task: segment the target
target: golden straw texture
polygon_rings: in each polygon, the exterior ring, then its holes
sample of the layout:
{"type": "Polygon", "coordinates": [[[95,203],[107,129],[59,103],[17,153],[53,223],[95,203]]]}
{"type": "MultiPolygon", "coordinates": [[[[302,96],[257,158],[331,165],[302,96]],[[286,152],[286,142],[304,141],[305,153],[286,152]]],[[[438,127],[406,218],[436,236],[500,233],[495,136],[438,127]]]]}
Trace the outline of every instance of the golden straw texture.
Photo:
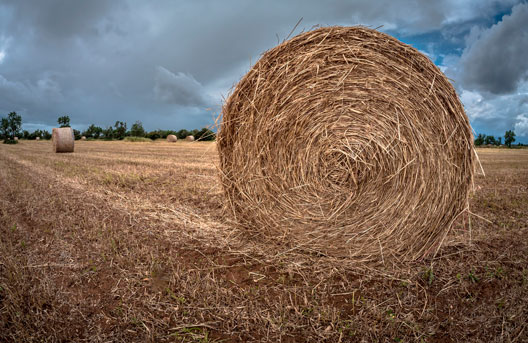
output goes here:
{"type": "Polygon", "coordinates": [[[170,142],[175,142],[177,141],[177,137],[174,135],[168,135],[167,137],[167,141],[170,142]]]}
{"type": "Polygon", "coordinates": [[[423,256],[437,248],[456,217],[466,209],[474,171],[473,139],[468,119],[454,89],[442,72],[426,57],[413,48],[385,34],[363,27],[326,27],[301,34],[266,52],[238,84],[223,106],[222,121],[218,136],[221,177],[228,206],[236,220],[244,227],[257,230],[268,237],[279,238],[296,246],[336,256],[346,256],[359,260],[384,260],[391,256],[401,260],[412,260],[423,256]]]}
{"type": "Polygon", "coordinates": [[[52,128],[52,135],[53,151],[57,153],[66,152],[74,152],[74,138],[73,131],[71,127],[66,127],[62,128],[52,128]]]}
{"type": "Polygon", "coordinates": [[[195,140],[194,136],[190,135],[186,137],[185,140],[190,141],[194,141],[195,140]]]}

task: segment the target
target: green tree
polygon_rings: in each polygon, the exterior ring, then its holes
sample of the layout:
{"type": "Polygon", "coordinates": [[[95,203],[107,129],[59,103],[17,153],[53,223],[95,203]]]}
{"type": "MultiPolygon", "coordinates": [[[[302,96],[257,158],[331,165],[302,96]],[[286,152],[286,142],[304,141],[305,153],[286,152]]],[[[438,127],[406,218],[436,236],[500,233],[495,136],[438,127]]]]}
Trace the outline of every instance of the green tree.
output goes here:
{"type": "Polygon", "coordinates": [[[506,131],[504,136],[505,140],[504,141],[506,145],[510,148],[511,148],[511,144],[515,141],[515,135],[514,131],[510,130],[509,130],[507,131],[506,131]]]}
{"type": "Polygon", "coordinates": [[[495,137],[493,136],[486,136],[485,140],[485,144],[488,145],[495,145],[496,143],[495,137]]]}
{"type": "Polygon", "coordinates": [[[62,116],[58,118],[58,123],[62,129],[63,126],[64,127],[70,127],[70,120],[69,116],[62,116]]]}
{"type": "Polygon", "coordinates": [[[37,138],[37,137],[42,138],[44,137],[44,132],[42,130],[38,129],[31,133],[29,134],[29,138],[27,139],[33,140],[37,138]]]}
{"type": "Polygon", "coordinates": [[[114,138],[116,138],[122,140],[126,136],[127,126],[125,122],[117,121],[116,122],[114,126],[115,127],[114,132],[114,138]]]}
{"type": "Polygon", "coordinates": [[[478,135],[474,142],[476,146],[479,146],[483,145],[486,137],[486,135],[482,134],[478,134],[478,135]]]}
{"type": "Polygon", "coordinates": [[[195,138],[196,140],[207,141],[212,141],[216,139],[216,136],[214,132],[207,128],[202,128],[201,130],[196,133],[195,138]]]}
{"type": "Polygon", "coordinates": [[[189,131],[186,130],[186,129],[183,129],[179,130],[176,134],[177,138],[180,139],[184,139],[189,135],[190,135],[189,131]]]}
{"type": "Polygon", "coordinates": [[[9,138],[8,134],[9,130],[9,122],[8,118],[1,118],[0,129],[0,136],[4,141],[5,144],[9,138]]]}
{"type": "Polygon", "coordinates": [[[18,142],[14,140],[14,137],[19,136],[21,128],[22,120],[20,114],[19,116],[16,112],[12,112],[8,114],[7,118],[1,118],[0,131],[4,140],[4,143],[16,144],[18,142]]]}
{"type": "Polygon", "coordinates": [[[81,139],[81,132],[79,130],[73,129],[73,131],[74,139],[77,140],[81,139]]]}
{"type": "Polygon", "coordinates": [[[151,131],[146,134],[146,138],[153,140],[160,138],[161,138],[161,134],[160,134],[159,130],[154,130],[156,131],[151,131]]]}
{"type": "Polygon", "coordinates": [[[103,131],[104,130],[100,127],[96,126],[93,124],[91,124],[82,134],[82,135],[87,137],[88,138],[95,138],[95,139],[99,138],[103,131]]]}
{"type": "Polygon", "coordinates": [[[19,136],[21,128],[22,122],[21,116],[16,114],[16,112],[12,112],[8,114],[9,125],[10,133],[11,137],[19,136]]]}
{"type": "Polygon", "coordinates": [[[101,130],[105,140],[112,140],[114,137],[114,131],[112,127],[110,126],[106,128],[108,129],[101,130]]]}
{"type": "Polygon", "coordinates": [[[495,143],[498,147],[499,146],[502,144],[502,137],[498,137],[498,140],[497,138],[495,143]]]}
{"type": "Polygon", "coordinates": [[[145,137],[146,132],[145,131],[141,122],[142,121],[136,121],[132,126],[130,132],[131,136],[140,137],[145,137]]]}

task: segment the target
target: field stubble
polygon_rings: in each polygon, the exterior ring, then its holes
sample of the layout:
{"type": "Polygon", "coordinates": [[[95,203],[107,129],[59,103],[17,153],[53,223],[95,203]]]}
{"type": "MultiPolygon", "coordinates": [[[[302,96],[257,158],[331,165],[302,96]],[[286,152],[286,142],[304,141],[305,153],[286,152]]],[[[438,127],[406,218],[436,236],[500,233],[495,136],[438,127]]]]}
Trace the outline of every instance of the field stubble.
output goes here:
{"type": "Polygon", "coordinates": [[[403,341],[444,342],[471,341],[520,342],[528,340],[528,194],[528,150],[485,149],[478,152],[487,177],[477,175],[470,207],[474,215],[464,215],[456,224],[436,256],[395,268],[387,262],[383,267],[373,268],[318,254],[307,247],[286,245],[237,228],[224,213],[216,167],[217,157],[215,143],[197,142],[160,143],[77,142],[74,154],[53,154],[49,142],[23,141],[15,146],[0,145],[0,341],[101,342],[105,341],[236,342],[258,341],[307,342],[403,341]]]}

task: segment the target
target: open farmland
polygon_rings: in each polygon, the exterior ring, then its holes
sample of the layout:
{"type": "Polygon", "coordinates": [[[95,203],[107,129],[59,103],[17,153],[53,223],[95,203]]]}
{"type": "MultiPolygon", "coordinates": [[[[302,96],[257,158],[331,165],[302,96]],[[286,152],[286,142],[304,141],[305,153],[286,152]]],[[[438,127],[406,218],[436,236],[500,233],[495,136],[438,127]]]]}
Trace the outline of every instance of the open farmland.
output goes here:
{"type": "Polygon", "coordinates": [[[373,268],[318,254],[303,246],[289,246],[236,227],[224,211],[222,192],[217,176],[217,156],[215,142],[133,143],[88,141],[76,142],[74,154],[53,154],[50,142],[22,141],[17,146],[0,145],[0,341],[149,342],[238,342],[259,341],[282,342],[461,342],[527,342],[528,336],[528,150],[484,149],[478,151],[486,176],[477,173],[470,209],[475,214],[461,216],[436,256],[395,268],[387,260],[385,266],[373,268]]]}

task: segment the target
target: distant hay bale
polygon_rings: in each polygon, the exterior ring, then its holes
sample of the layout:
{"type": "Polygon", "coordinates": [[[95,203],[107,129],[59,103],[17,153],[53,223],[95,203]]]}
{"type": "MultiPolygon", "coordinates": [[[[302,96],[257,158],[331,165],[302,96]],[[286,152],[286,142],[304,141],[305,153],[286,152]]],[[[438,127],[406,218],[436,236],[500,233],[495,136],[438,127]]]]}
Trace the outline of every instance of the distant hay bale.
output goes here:
{"type": "Polygon", "coordinates": [[[188,141],[194,141],[195,140],[194,136],[190,135],[186,137],[185,140],[188,141]]]}
{"type": "Polygon", "coordinates": [[[17,141],[20,139],[18,137],[14,137],[14,140],[17,141]]]}
{"type": "Polygon", "coordinates": [[[34,138],[38,141],[39,139],[40,141],[40,137],[39,137],[34,138]]]}
{"type": "Polygon", "coordinates": [[[168,135],[167,137],[167,141],[170,142],[175,142],[177,141],[177,137],[174,135],[168,135]]]}
{"type": "Polygon", "coordinates": [[[71,127],[66,127],[62,128],[53,128],[52,133],[53,151],[57,153],[70,152],[74,152],[74,136],[73,131],[71,127]]]}
{"type": "Polygon", "coordinates": [[[466,210],[474,172],[473,138],[468,119],[453,87],[443,73],[423,54],[388,35],[363,27],[325,27],[299,35],[266,52],[237,85],[223,106],[221,127],[218,136],[221,178],[227,205],[240,225],[300,248],[355,260],[384,261],[391,257],[398,260],[412,260],[424,256],[438,248],[455,219],[466,210]]]}
{"type": "Polygon", "coordinates": [[[86,136],[82,136],[81,139],[82,140],[86,140],[86,136]]]}

